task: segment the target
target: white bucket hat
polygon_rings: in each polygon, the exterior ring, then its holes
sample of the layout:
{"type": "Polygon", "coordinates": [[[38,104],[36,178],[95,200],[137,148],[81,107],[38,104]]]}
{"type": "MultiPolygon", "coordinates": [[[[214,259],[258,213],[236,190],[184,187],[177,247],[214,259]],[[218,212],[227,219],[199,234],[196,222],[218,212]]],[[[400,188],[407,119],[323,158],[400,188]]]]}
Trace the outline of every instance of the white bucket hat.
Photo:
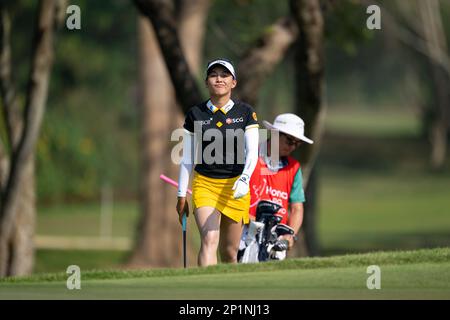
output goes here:
{"type": "Polygon", "coordinates": [[[301,118],[294,114],[290,113],[284,113],[286,114],[281,114],[276,117],[273,124],[272,124],[267,121],[263,120],[263,123],[266,128],[270,130],[276,130],[292,136],[296,138],[306,142],[313,145],[313,140],[307,138],[304,134],[304,122],[301,118]]]}

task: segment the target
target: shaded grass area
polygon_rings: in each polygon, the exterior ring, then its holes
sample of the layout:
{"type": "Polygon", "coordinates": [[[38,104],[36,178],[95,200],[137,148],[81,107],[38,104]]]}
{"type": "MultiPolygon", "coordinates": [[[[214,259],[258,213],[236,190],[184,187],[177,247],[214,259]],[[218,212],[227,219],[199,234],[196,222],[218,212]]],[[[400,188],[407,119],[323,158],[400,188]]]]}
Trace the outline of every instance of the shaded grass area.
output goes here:
{"type": "Polygon", "coordinates": [[[221,265],[205,268],[122,271],[118,270],[82,272],[82,290],[66,290],[66,274],[52,274],[23,278],[0,280],[0,299],[182,299],[322,299],[450,299],[450,248],[433,249],[403,252],[382,252],[367,254],[317,258],[293,259],[280,262],[274,262],[249,265],[221,265]],[[368,290],[366,286],[367,276],[367,266],[376,264],[381,267],[381,290],[368,290]]]}
{"type": "Polygon", "coordinates": [[[350,136],[342,133],[334,134],[327,132],[318,162],[319,183],[318,218],[318,233],[323,255],[327,255],[351,252],[366,252],[376,250],[385,250],[427,248],[438,246],[448,246],[450,242],[450,198],[448,194],[450,187],[450,157],[447,161],[443,170],[435,172],[428,169],[428,155],[426,143],[415,137],[384,137],[350,136]]]}
{"type": "Polygon", "coordinates": [[[383,110],[375,109],[366,109],[359,107],[347,108],[349,107],[336,107],[328,110],[325,120],[325,125],[329,133],[346,133],[354,136],[377,137],[377,138],[399,136],[415,136],[419,133],[421,128],[418,116],[410,109],[400,109],[396,107],[391,109],[387,108],[383,108],[383,110]]]}
{"type": "MultiPolygon", "coordinates": [[[[37,234],[61,236],[99,236],[100,232],[100,215],[101,209],[100,202],[96,203],[80,203],[64,204],[49,206],[40,206],[38,211],[37,230],[37,234]]],[[[134,201],[126,202],[113,202],[112,229],[112,236],[119,237],[131,237],[135,231],[138,215],[138,204],[134,201]]]]}
{"type": "Polygon", "coordinates": [[[128,252],[111,250],[110,251],[104,250],[61,250],[37,249],[36,256],[35,273],[64,272],[71,265],[78,265],[82,270],[101,269],[119,268],[126,260],[128,252]]]}
{"type": "MultiPolygon", "coordinates": [[[[335,133],[327,131],[324,137],[323,144],[320,149],[319,162],[323,167],[344,171],[359,171],[363,173],[373,174],[386,173],[411,172],[430,174],[432,173],[429,166],[429,161],[430,147],[424,139],[417,135],[413,136],[392,136],[382,137],[366,136],[362,134],[356,136],[345,133],[335,133]]],[[[449,174],[450,170],[450,159],[447,160],[442,171],[434,173],[438,176],[443,173],[449,174]]]]}

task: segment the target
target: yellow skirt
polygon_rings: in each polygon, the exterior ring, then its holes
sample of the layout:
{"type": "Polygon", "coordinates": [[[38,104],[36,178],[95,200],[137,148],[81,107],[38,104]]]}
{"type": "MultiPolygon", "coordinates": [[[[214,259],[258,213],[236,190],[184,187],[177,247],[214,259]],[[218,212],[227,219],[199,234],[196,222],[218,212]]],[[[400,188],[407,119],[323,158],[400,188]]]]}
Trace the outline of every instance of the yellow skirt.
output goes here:
{"type": "Polygon", "coordinates": [[[192,196],[193,204],[194,208],[198,208],[206,206],[213,207],[231,219],[237,222],[243,220],[245,224],[249,223],[250,193],[239,199],[234,199],[233,196],[234,191],[232,189],[235,182],[239,177],[220,179],[207,177],[194,171],[194,176],[192,184],[193,191],[192,196]]]}

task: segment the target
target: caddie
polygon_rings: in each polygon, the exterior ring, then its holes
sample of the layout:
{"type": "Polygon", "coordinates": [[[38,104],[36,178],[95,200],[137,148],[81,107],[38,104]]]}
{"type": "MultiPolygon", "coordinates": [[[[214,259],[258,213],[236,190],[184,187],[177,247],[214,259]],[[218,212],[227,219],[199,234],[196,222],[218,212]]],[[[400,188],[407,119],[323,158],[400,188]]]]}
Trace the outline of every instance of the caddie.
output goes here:
{"type": "MultiPolygon", "coordinates": [[[[250,209],[250,219],[255,221],[257,204],[261,200],[268,200],[278,204],[282,207],[277,213],[282,219],[280,223],[288,226],[293,229],[293,234],[286,234],[279,237],[279,240],[285,240],[287,250],[293,247],[303,221],[303,217],[305,197],[303,186],[302,172],[300,163],[290,155],[293,151],[305,142],[309,144],[314,142],[304,135],[304,121],[297,115],[290,113],[285,113],[277,116],[272,124],[264,120],[263,123],[266,128],[271,131],[271,135],[269,139],[260,144],[258,161],[250,181],[251,202],[250,209]],[[271,152],[274,145],[278,153],[277,157],[271,152]]],[[[240,245],[240,257],[249,240],[247,237],[248,225],[244,227],[240,245]]],[[[280,260],[285,258],[286,252],[277,255],[280,260]]]]}

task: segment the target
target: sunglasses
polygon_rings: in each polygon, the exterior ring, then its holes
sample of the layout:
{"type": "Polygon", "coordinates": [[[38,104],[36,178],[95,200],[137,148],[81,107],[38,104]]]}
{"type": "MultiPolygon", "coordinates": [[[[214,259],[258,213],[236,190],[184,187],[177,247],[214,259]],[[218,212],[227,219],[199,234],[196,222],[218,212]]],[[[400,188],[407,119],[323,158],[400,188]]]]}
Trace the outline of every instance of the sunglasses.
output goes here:
{"type": "Polygon", "coordinates": [[[301,145],[303,142],[300,140],[295,139],[283,133],[280,133],[280,136],[284,136],[286,140],[286,142],[289,146],[293,146],[297,147],[301,145]]]}

